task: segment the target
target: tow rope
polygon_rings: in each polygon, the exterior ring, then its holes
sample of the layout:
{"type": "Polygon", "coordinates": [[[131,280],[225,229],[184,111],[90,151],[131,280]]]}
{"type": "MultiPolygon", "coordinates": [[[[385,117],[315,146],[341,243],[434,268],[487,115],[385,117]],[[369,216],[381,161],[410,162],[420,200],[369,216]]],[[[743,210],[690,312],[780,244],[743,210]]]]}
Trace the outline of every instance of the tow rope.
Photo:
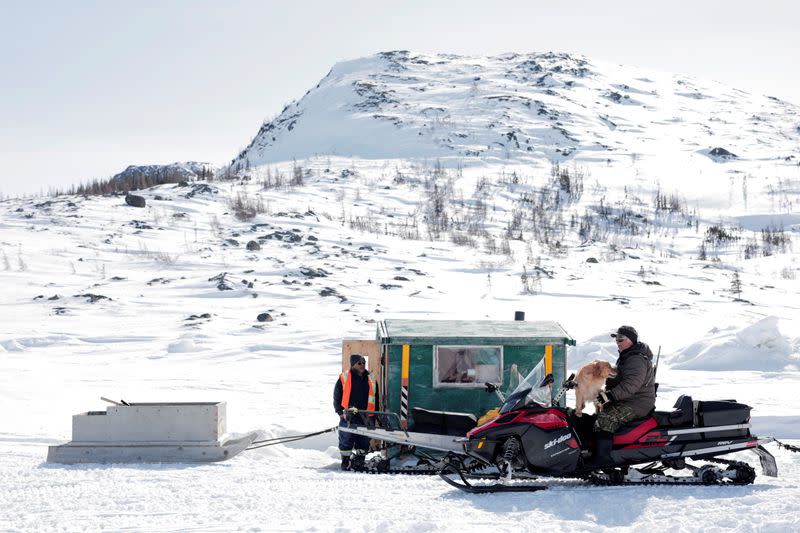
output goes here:
{"type": "Polygon", "coordinates": [[[795,452],[800,453],[800,447],[796,446],[789,445],[779,441],[779,440],[773,438],[773,440],[779,447],[787,449],[793,452],[795,452]]]}
{"type": "Polygon", "coordinates": [[[279,437],[268,439],[253,441],[250,446],[245,449],[245,451],[252,450],[264,447],[296,441],[331,432],[336,431],[339,426],[335,426],[327,429],[307,434],[279,437]]]}

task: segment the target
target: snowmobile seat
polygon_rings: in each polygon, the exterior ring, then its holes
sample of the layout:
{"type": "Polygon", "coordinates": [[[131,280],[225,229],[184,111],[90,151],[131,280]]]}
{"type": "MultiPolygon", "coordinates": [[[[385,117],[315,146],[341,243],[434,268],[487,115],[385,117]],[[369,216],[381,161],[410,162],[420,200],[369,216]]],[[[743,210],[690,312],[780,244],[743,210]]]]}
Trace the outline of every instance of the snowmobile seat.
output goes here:
{"type": "Polygon", "coordinates": [[[651,415],[635,419],[625,424],[616,431],[613,436],[613,443],[616,445],[627,445],[635,442],[650,431],[656,428],[658,424],[651,411],[651,415]]]}
{"type": "Polygon", "coordinates": [[[440,434],[440,435],[463,436],[477,425],[477,419],[474,415],[467,413],[451,412],[430,410],[417,407],[412,408],[413,425],[409,430],[414,432],[440,434]]]}
{"type": "Polygon", "coordinates": [[[681,395],[677,400],[673,407],[673,411],[655,411],[653,414],[657,421],[659,426],[675,427],[692,426],[694,419],[694,403],[691,396],[685,395],[681,395]]]}

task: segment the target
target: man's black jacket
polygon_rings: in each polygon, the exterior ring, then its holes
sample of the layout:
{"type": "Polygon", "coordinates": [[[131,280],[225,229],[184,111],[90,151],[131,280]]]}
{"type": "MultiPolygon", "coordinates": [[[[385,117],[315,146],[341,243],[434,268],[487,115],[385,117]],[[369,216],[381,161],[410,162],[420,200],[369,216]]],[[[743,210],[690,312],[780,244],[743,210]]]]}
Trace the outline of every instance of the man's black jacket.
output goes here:
{"type": "Polygon", "coordinates": [[[656,395],[655,391],[654,372],[652,361],[653,355],[647,344],[639,342],[620,353],[616,363],[617,371],[617,377],[609,378],[606,383],[609,399],[619,405],[624,405],[631,408],[638,418],[648,415],[654,409],[656,395]]]}

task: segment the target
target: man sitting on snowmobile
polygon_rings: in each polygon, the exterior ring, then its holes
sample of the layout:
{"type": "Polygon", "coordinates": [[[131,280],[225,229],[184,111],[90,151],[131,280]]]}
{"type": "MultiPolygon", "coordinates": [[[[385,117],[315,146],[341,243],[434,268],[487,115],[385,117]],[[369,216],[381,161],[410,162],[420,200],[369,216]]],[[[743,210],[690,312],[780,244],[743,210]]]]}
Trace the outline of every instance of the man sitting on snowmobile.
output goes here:
{"type": "MultiPolygon", "coordinates": [[[[334,408],[340,417],[339,427],[346,427],[348,423],[345,409],[354,408],[361,410],[375,411],[378,404],[379,393],[377,384],[365,367],[366,360],[361,354],[351,354],[350,359],[351,368],[348,372],[340,374],[334,388],[333,399],[334,408]]],[[[369,449],[369,437],[354,434],[347,432],[339,431],[339,448],[341,456],[341,470],[358,469],[363,463],[364,457],[369,449]]]]}
{"type": "Polygon", "coordinates": [[[602,411],[598,413],[594,426],[596,451],[588,466],[593,467],[601,467],[613,464],[611,453],[613,442],[613,433],[628,422],[649,415],[655,407],[655,379],[652,361],[653,355],[647,344],[638,341],[638,332],[632,326],[621,326],[611,336],[615,339],[619,354],[616,364],[617,376],[606,381],[606,390],[600,393],[596,401],[602,406],[602,411]]]}

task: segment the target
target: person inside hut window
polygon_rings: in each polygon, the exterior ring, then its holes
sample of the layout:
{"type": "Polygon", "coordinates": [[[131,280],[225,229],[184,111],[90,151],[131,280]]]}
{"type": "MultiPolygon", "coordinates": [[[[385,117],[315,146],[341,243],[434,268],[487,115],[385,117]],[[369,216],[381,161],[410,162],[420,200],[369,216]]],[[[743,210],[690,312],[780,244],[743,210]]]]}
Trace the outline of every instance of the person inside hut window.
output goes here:
{"type": "Polygon", "coordinates": [[[469,350],[463,348],[454,350],[450,349],[439,349],[439,370],[440,382],[445,383],[471,383],[475,381],[475,361],[474,354],[469,350]]]}

